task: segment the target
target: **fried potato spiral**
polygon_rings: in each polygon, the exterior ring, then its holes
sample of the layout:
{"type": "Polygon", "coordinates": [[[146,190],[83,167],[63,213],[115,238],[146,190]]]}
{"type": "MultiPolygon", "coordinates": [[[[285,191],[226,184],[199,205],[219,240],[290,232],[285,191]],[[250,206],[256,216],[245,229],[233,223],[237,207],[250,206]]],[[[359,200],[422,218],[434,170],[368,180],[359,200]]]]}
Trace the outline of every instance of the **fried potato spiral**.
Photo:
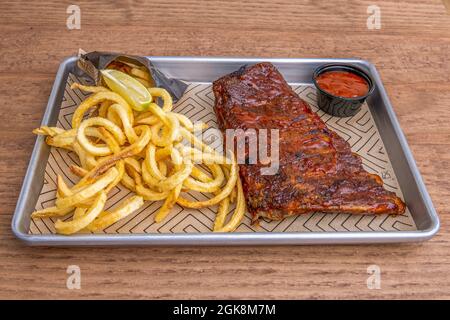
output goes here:
{"type": "MultiPolygon", "coordinates": [[[[214,150],[193,134],[195,130],[204,130],[207,126],[203,123],[194,123],[186,116],[172,111],[173,105],[171,95],[163,88],[148,88],[153,100],[146,111],[135,112],[122,96],[102,86],[87,86],[74,83],[71,88],[93,93],[77,107],[72,119],[72,129],[66,130],[56,127],[41,127],[34,130],[35,134],[46,136],[46,141],[49,145],[75,152],[79,158],[79,165],[74,165],[69,169],[81,179],[70,188],[59,175],[55,206],[32,212],[32,219],[55,217],[61,218],[72,213],[72,219],[56,220],[55,229],[57,233],[67,235],[79,232],[92,232],[103,230],[144,206],[145,201],[163,201],[154,218],[156,222],[162,222],[170,213],[175,204],[194,209],[216,206],[218,211],[213,228],[216,232],[233,232],[239,225],[245,213],[245,201],[238,173],[238,167],[233,153],[225,156],[214,150]],[[111,210],[105,210],[108,192],[119,183],[126,188],[135,193],[111,210]],[[188,200],[183,194],[190,191],[212,194],[209,199],[201,201],[188,200]],[[98,109],[95,116],[86,118],[87,111],[93,109],[98,109]],[[235,201],[236,207],[227,222],[230,206],[235,201]]],[[[142,83],[149,84],[150,78],[143,70],[130,70],[130,74],[142,83]]]]}

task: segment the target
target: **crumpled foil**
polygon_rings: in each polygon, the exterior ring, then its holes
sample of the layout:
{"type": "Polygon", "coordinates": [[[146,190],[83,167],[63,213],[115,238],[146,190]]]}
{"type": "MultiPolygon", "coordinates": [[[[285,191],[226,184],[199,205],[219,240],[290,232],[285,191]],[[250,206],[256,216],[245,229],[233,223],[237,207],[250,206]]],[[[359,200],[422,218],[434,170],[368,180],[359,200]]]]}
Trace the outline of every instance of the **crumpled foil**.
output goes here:
{"type": "Polygon", "coordinates": [[[95,51],[85,54],[81,54],[77,62],[77,70],[74,70],[74,73],[79,76],[87,75],[94,80],[95,84],[100,85],[101,83],[101,79],[100,70],[104,69],[113,62],[120,62],[126,64],[130,64],[145,67],[148,71],[151,77],[152,86],[165,88],[170,93],[174,102],[177,102],[182,96],[188,85],[184,82],[178,79],[168,78],[163,72],[156,68],[148,58],[140,56],[136,56],[109,52],[99,52],[95,51]]]}

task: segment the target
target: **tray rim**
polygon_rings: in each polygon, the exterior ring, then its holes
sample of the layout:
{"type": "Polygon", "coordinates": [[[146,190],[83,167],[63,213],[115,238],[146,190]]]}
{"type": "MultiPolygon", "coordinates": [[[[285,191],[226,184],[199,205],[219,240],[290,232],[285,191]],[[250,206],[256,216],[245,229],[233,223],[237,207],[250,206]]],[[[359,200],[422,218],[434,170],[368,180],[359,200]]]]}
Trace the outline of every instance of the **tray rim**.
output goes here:
{"type": "MultiPolygon", "coordinates": [[[[211,233],[168,234],[84,234],[65,236],[52,234],[36,235],[26,233],[20,230],[21,217],[25,214],[24,207],[28,190],[32,187],[32,177],[37,165],[37,151],[45,141],[41,137],[37,137],[17,202],[11,224],[13,234],[20,240],[28,245],[70,246],[141,245],[285,245],[294,244],[298,245],[309,244],[358,244],[416,242],[428,240],[436,234],[440,226],[440,221],[423,181],[381,80],[380,76],[375,66],[367,60],[342,58],[288,58],[222,57],[170,56],[147,56],[154,61],[177,62],[195,61],[202,62],[237,62],[248,63],[266,61],[277,63],[289,62],[294,63],[324,63],[328,62],[357,63],[365,65],[370,71],[379,90],[389,118],[411,171],[427,210],[431,223],[427,229],[412,231],[380,231],[369,232],[365,231],[355,232],[265,232],[211,233]]],[[[45,125],[49,122],[52,110],[55,106],[60,84],[68,66],[76,61],[77,57],[71,56],[62,61],[57,72],[41,124],[45,125]]]]}

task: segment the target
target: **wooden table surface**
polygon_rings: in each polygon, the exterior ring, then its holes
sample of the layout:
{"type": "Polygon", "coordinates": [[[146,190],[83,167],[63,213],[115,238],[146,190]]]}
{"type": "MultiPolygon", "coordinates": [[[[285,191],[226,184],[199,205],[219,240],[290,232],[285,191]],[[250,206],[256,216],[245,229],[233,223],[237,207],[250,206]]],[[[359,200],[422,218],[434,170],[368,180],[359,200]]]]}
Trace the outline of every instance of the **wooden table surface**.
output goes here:
{"type": "Polygon", "coordinates": [[[181,0],[173,1],[76,1],[81,10],[81,30],[67,30],[66,23],[68,2],[44,0],[32,2],[0,1],[0,101],[0,298],[224,298],[288,298],[450,298],[450,204],[449,170],[450,166],[450,16],[441,0],[420,1],[290,1],[286,0],[208,1],[181,0]],[[341,246],[214,247],[49,248],[27,247],[14,238],[10,226],[13,213],[35,139],[30,131],[40,124],[58,66],[64,57],[75,55],[80,47],[87,51],[97,50],[127,52],[131,54],[173,56],[350,57],[368,59],[377,66],[426,185],[441,219],[441,228],[437,236],[426,243],[379,245],[341,246]],[[373,263],[381,267],[381,290],[371,290],[366,287],[367,267],[373,263]],[[66,289],[67,265],[79,265],[81,269],[81,290],[66,289]],[[377,4],[381,11],[381,30],[367,30],[368,5],[377,4]]]}

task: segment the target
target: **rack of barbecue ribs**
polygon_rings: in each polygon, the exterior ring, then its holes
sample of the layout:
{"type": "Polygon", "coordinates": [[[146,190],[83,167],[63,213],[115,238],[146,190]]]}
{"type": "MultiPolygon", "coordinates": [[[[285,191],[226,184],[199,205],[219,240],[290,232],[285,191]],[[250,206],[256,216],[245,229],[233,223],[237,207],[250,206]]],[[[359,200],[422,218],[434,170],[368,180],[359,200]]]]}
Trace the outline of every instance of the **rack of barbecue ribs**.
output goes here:
{"type": "Polygon", "coordinates": [[[262,174],[260,169],[264,165],[259,162],[255,164],[244,163],[238,166],[246,198],[247,208],[256,222],[261,217],[277,220],[293,215],[315,212],[363,214],[402,214],[405,210],[405,204],[396,194],[385,189],[381,178],[364,170],[360,156],[352,152],[349,144],[335,132],[329,129],[316,113],[311,110],[310,106],[295,93],[272,63],[260,63],[250,66],[246,66],[213,82],[213,90],[215,97],[215,110],[221,130],[232,129],[253,129],[257,131],[261,129],[279,129],[279,167],[276,173],[271,175],[262,174]]]}

